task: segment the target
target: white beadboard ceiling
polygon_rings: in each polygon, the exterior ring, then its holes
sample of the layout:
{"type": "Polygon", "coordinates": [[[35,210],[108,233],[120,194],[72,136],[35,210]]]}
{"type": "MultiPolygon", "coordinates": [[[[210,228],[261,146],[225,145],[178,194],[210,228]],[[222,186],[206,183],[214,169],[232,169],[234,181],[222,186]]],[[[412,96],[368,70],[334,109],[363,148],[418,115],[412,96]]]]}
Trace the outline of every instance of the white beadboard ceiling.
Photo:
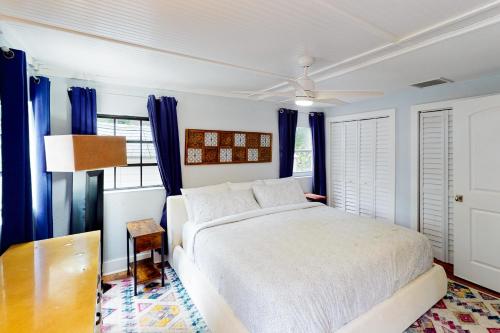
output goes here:
{"type": "Polygon", "coordinates": [[[12,47],[24,49],[40,66],[40,72],[45,74],[220,95],[232,96],[232,91],[241,90],[287,89],[284,83],[286,79],[300,76],[301,70],[296,63],[298,57],[305,53],[318,58],[311,71],[321,89],[378,89],[387,93],[407,87],[411,83],[442,76],[457,80],[467,79],[500,70],[500,12],[500,1],[468,0],[275,0],[172,0],[168,1],[124,0],[120,1],[2,0],[0,4],[0,29],[12,47]]]}

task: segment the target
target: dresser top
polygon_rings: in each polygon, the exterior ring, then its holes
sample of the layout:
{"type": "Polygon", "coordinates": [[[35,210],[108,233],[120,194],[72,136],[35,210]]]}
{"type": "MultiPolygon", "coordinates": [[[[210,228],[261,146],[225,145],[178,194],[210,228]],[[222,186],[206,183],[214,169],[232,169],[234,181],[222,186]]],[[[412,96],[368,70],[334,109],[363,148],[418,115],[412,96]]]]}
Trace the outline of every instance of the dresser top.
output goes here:
{"type": "Polygon", "coordinates": [[[96,295],[99,270],[100,246],[100,231],[91,232],[26,243],[12,246],[0,257],[0,332],[76,332],[93,332],[95,323],[96,295]]]}

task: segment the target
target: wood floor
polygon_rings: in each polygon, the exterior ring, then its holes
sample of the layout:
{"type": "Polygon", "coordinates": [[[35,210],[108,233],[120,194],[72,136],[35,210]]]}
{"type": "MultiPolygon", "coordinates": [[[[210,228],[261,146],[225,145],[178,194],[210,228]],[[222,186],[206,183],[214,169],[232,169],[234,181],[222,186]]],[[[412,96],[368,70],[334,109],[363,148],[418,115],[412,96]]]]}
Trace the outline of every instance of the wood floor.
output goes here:
{"type": "Polygon", "coordinates": [[[489,294],[495,297],[500,298],[500,293],[494,291],[483,287],[463,279],[454,275],[453,265],[439,261],[440,260],[434,259],[435,263],[441,265],[445,270],[448,278],[453,280],[457,282],[470,287],[489,294]]]}
{"type": "MultiPolygon", "coordinates": [[[[122,279],[127,278],[127,271],[121,271],[123,272],[119,272],[103,276],[103,281],[104,283],[108,283],[112,281],[122,279]]],[[[168,262],[166,260],[165,262],[165,268],[169,268],[170,266],[168,262]]],[[[138,260],[139,265],[142,262],[140,261],[149,260],[149,258],[145,258],[147,259],[138,260]]],[[[158,269],[160,269],[160,263],[157,263],[155,264],[158,269]]]]}

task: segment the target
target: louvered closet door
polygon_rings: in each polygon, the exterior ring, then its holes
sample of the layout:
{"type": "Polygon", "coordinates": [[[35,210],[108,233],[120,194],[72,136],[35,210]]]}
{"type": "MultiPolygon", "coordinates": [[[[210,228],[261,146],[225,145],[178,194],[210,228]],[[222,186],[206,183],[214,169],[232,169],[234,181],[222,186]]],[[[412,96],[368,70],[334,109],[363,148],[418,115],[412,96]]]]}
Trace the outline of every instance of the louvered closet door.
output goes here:
{"type": "Polygon", "coordinates": [[[330,137],[331,156],[330,173],[331,199],[330,204],[334,207],[342,209],[350,213],[387,220],[393,222],[394,212],[394,184],[393,180],[394,174],[394,138],[391,132],[391,120],[386,116],[385,118],[379,118],[332,123],[330,128],[331,132],[330,137]]]}
{"type": "Polygon", "coordinates": [[[452,121],[448,110],[425,112],[420,114],[420,229],[429,239],[433,247],[434,256],[438,259],[449,263],[453,253],[453,232],[449,233],[450,227],[453,223],[453,215],[451,214],[453,206],[452,197],[453,190],[452,185],[453,165],[452,160],[453,156],[450,144],[452,137],[452,121]]]}
{"type": "Polygon", "coordinates": [[[453,180],[454,176],[453,163],[453,115],[452,110],[447,111],[448,115],[448,156],[448,209],[448,254],[447,263],[453,263],[454,253],[453,247],[454,245],[454,204],[454,193],[453,180]]]}
{"type": "Polygon", "coordinates": [[[390,131],[390,119],[387,117],[359,121],[360,140],[359,147],[359,171],[360,215],[383,219],[392,220],[393,216],[394,189],[391,178],[393,160],[391,157],[392,137],[390,131]]]}
{"type": "Polygon", "coordinates": [[[339,123],[331,123],[331,140],[330,144],[331,148],[331,194],[331,205],[334,207],[345,210],[345,133],[345,123],[341,122],[339,123]]]}
{"type": "Polygon", "coordinates": [[[359,150],[358,152],[359,144],[359,133],[358,129],[359,125],[359,121],[353,121],[349,122],[345,122],[345,210],[350,213],[359,214],[359,150]]]}
{"type": "Polygon", "coordinates": [[[394,214],[394,186],[393,182],[394,164],[394,157],[393,146],[394,148],[393,136],[391,133],[391,126],[390,119],[387,117],[376,119],[376,128],[375,140],[376,144],[375,151],[375,217],[382,219],[393,220],[394,214]]]}
{"type": "Polygon", "coordinates": [[[362,216],[375,217],[375,184],[376,134],[376,119],[359,121],[359,192],[359,214],[362,216]]]}

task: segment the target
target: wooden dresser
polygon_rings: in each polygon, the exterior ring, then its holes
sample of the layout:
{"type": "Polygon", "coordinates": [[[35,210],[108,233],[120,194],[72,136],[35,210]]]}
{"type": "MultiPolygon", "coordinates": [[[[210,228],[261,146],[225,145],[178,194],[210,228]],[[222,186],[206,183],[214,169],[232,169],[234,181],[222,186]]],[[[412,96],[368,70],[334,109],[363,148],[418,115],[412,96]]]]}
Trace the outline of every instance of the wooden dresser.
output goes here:
{"type": "Polygon", "coordinates": [[[0,258],[0,332],[14,332],[18,333],[31,332],[70,332],[75,333],[84,332],[88,333],[100,332],[101,317],[100,308],[101,295],[100,258],[100,231],[96,231],[11,246],[0,258]]]}

